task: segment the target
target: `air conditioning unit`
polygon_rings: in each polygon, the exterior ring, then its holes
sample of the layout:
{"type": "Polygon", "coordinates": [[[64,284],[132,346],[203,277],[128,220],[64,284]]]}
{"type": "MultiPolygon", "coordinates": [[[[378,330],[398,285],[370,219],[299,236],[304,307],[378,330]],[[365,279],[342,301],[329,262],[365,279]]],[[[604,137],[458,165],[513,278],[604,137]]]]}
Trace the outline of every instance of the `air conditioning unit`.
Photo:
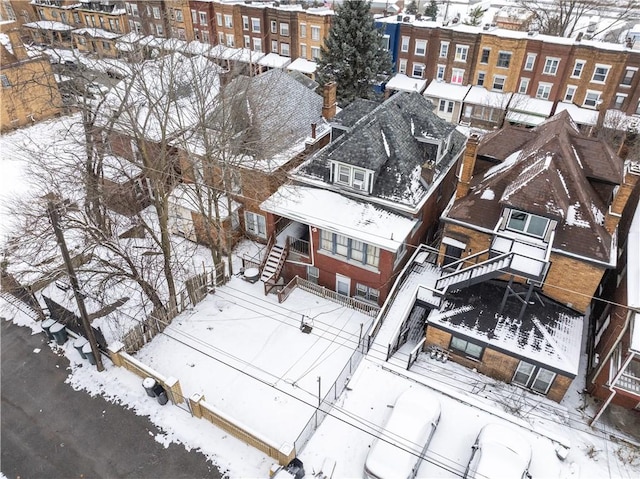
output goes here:
{"type": "Polygon", "coordinates": [[[361,180],[353,180],[353,187],[357,189],[362,190],[364,189],[364,182],[361,180]]]}

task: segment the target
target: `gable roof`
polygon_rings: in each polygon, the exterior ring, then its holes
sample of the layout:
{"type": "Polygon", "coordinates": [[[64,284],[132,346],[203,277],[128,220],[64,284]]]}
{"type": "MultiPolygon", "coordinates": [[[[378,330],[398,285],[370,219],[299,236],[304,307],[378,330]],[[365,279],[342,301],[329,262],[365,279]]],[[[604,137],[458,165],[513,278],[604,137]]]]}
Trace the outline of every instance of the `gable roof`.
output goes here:
{"type": "MultiPolygon", "coordinates": [[[[439,174],[448,170],[463,148],[464,136],[455,131],[455,126],[433,114],[431,102],[416,92],[400,92],[391,97],[354,123],[352,128],[314,155],[295,172],[300,181],[307,179],[329,183],[331,176],[331,161],[337,161],[374,172],[374,183],[371,196],[408,206],[414,208],[426,197],[430,185],[425,182],[421,175],[421,166],[430,161],[436,162],[437,148],[436,144],[442,140],[452,139],[449,151],[435,167],[434,182],[439,178],[439,174]]],[[[366,108],[369,104],[361,104],[366,108]]]]}
{"type": "Polygon", "coordinates": [[[609,188],[621,183],[623,163],[603,141],[596,139],[583,137],[567,113],[563,112],[551,118],[532,130],[520,130],[510,127],[485,136],[478,147],[478,157],[493,159],[499,163],[480,174],[476,174],[471,183],[472,190],[468,195],[456,201],[447,214],[447,218],[455,219],[493,230],[504,208],[511,208],[558,220],[554,248],[590,259],[610,263],[612,237],[604,227],[604,219],[609,207],[595,186],[597,182],[609,188]]]}

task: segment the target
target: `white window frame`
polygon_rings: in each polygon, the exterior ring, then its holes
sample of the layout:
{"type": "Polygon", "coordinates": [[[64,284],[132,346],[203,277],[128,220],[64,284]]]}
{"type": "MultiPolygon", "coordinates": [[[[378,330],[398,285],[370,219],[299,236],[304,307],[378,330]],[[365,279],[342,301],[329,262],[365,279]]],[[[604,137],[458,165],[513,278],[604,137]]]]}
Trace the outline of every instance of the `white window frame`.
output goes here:
{"type": "Polygon", "coordinates": [[[456,50],[455,54],[454,61],[461,62],[466,62],[468,57],[469,46],[467,45],[456,45],[456,50]]]}
{"type": "Polygon", "coordinates": [[[548,75],[555,76],[557,73],[561,59],[556,57],[546,57],[544,66],[543,70],[543,74],[548,75]]]}
{"type": "Polygon", "coordinates": [[[436,80],[441,81],[443,81],[445,77],[446,69],[446,65],[437,65],[436,78],[436,80]]]}
{"type": "Polygon", "coordinates": [[[584,60],[577,59],[574,64],[574,66],[571,73],[571,78],[581,78],[581,76],[583,72],[587,62],[584,60]],[[578,72],[576,75],[576,71],[578,72]]]}
{"type": "Polygon", "coordinates": [[[505,86],[507,77],[503,75],[495,75],[494,74],[491,91],[504,91],[505,86]],[[497,80],[502,80],[502,87],[500,88],[496,88],[496,84],[497,80]]]}
{"type": "Polygon", "coordinates": [[[452,70],[451,79],[451,83],[457,85],[462,85],[464,81],[464,76],[465,70],[463,69],[457,68],[453,68],[452,70]]]}
{"type": "Polygon", "coordinates": [[[583,103],[583,107],[588,108],[596,109],[597,108],[601,101],[602,91],[588,90],[587,89],[583,103]],[[597,99],[593,100],[594,104],[592,105],[587,104],[588,99],[589,95],[597,95],[597,99]]]}
{"type": "Polygon", "coordinates": [[[623,75],[620,82],[620,86],[625,87],[630,87],[633,82],[633,80],[638,70],[638,68],[634,67],[626,67],[623,75]],[[630,77],[629,78],[628,82],[626,82],[627,77],[630,77]]]}
{"type": "Polygon", "coordinates": [[[400,59],[399,62],[399,73],[404,74],[406,74],[407,68],[407,59],[400,59]]]}
{"type": "Polygon", "coordinates": [[[300,23],[299,28],[299,37],[302,38],[306,38],[306,32],[307,28],[306,27],[306,23],[300,23]]]}
{"type": "Polygon", "coordinates": [[[307,57],[307,46],[305,43],[301,43],[300,46],[300,57],[306,59],[307,57]]]}
{"type": "Polygon", "coordinates": [[[290,55],[290,46],[288,43],[282,42],[280,45],[280,54],[285,57],[289,57],[290,55]]]}
{"type": "Polygon", "coordinates": [[[244,30],[249,30],[250,27],[249,18],[247,15],[243,15],[242,18],[243,31],[244,30]]]}
{"type": "Polygon", "coordinates": [[[449,46],[449,42],[447,42],[441,41],[439,53],[439,58],[447,58],[448,56],[449,46]]]}
{"type": "Polygon", "coordinates": [[[498,57],[496,61],[496,67],[506,69],[510,68],[512,59],[514,54],[510,51],[499,51],[498,53],[498,57]],[[500,62],[505,59],[500,57],[504,56],[502,55],[507,55],[506,62],[506,67],[505,65],[501,65],[500,62]]]}
{"type": "Polygon", "coordinates": [[[545,217],[528,213],[524,211],[512,209],[509,212],[505,225],[505,229],[518,233],[537,238],[545,238],[545,237],[550,225],[550,220],[545,217]],[[547,221],[541,234],[529,231],[529,227],[531,226],[531,222],[533,218],[540,219],[547,221]],[[526,215],[526,216],[522,230],[509,225],[514,214],[522,214],[526,215]]]}
{"type": "Polygon", "coordinates": [[[616,93],[614,97],[614,104],[613,108],[618,109],[622,109],[628,95],[623,93],[616,93]],[[619,103],[618,99],[622,99],[619,103]]]}
{"type": "Polygon", "coordinates": [[[279,51],[278,45],[278,41],[276,40],[272,40],[271,43],[271,52],[274,53],[278,53],[279,51]]]}
{"type": "Polygon", "coordinates": [[[224,14],[224,24],[226,28],[233,28],[233,16],[229,14],[224,14]]]}
{"type": "Polygon", "coordinates": [[[518,93],[522,94],[526,94],[529,86],[530,80],[529,78],[521,78],[520,81],[518,89],[518,93]]]}
{"type": "Polygon", "coordinates": [[[277,34],[278,30],[277,25],[277,21],[273,20],[271,20],[270,25],[270,32],[274,34],[277,34]]]}
{"type": "Polygon", "coordinates": [[[577,91],[577,86],[573,85],[568,85],[565,93],[563,101],[566,102],[573,102],[575,95],[577,91]]]}
{"type": "Polygon", "coordinates": [[[412,66],[412,78],[418,78],[422,79],[424,77],[425,65],[421,63],[416,63],[414,62],[412,66]],[[416,71],[419,71],[419,74],[416,73],[416,71]]]}
{"type": "Polygon", "coordinates": [[[199,12],[199,15],[200,25],[204,25],[204,26],[208,25],[207,17],[207,13],[205,12],[199,12]]]}
{"type": "Polygon", "coordinates": [[[403,36],[401,42],[401,47],[400,51],[404,53],[408,52],[409,51],[410,37],[406,36],[403,36]]]}
{"type": "Polygon", "coordinates": [[[266,220],[265,216],[259,214],[254,212],[248,211],[244,211],[245,221],[245,230],[253,235],[262,238],[267,238],[266,220]]]}
{"type": "Polygon", "coordinates": [[[537,54],[533,53],[528,53],[526,59],[523,70],[528,71],[533,71],[535,65],[536,57],[537,59],[537,54]]]}
{"type": "Polygon", "coordinates": [[[321,30],[319,26],[312,25],[311,28],[311,36],[312,40],[319,41],[320,39],[320,32],[321,30]]]}
{"type": "Polygon", "coordinates": [[[289,35],[289,23],[285,22],[280,22],[279,28],[280,34],[281,36],[285,36],[288,37],[289,35]]]}
{"type": "Polygon", "coordinates": [[[596,64],[594,68],[593,74],[592,76],[591,83],[605,84],[609,74],[611,70],[611,65],[600,64],[596,64]],[[604,76],[602,80],[596,80],[596,75],[601,75],[603,74],[598,72],[599,69],[604,70],[604,76]]]}
{"type": "Polygon", "coordinates": [[[254,38],[256,37],[252,38],[253,48],[253,50],[257,52],[262,53],[262,39],[260,38],[254,38]]]}
{"type": "Polygon", "coordinates": [[[427,40],[421,39],[417,39],[415,42],[415,47],[414,54],[420,56],[425,56],[427,51],[427,40]]]}
{"type": "Polygon", "coordinates": [[[479,72],[478,72],[476,84],[479,86],[484,86],[484,85],[486,81],[486,72],[482,71],[481,71],[479,72]]]}
{"type": "Polygon", "coordinates": [[[223,18],[222,13],[216,13],[216,22],[218,26],[222,26],[223,24],[223,18]]]}
{"type": "Polygon", "coordinates": [[[547,100],[549,99],[551,94],[551,90],[553,86],[551,83],[539,82],[538,87],[536,91],[536,98],[539,99],[547,100]]]}
{"type": "Polygon", "coordinates": [[[321,48],[318,46],[311,46],[311,58],[314,60],[316,60],[320,58],[321,52],[321,48]]]}
{"type": "Polygon", "coordinates": [[[260,33],[261,31],[261,19],[259,18],[251,17],[251,31],[255,33],[260,33]]]}
{"type": "Polygon", "coordinates": [[[488,64],[489,62],[491,52],[491,48],[486,47],[481,50],[479,63],[482,64],[488,64]],[[484,53],[487,52],[487,57],[485,62],[484,60],[484,53]]]}

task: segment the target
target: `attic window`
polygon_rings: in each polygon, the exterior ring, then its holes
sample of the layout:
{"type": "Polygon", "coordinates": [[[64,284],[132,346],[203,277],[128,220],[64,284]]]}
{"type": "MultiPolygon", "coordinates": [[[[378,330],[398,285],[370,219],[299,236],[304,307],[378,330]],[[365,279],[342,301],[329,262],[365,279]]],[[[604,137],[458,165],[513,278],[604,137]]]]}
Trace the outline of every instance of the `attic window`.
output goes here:
{"type": "Polygon", "coordinates": [[[548,219],[540,216],[534,215],[520,211],[512,210],[507,223],[507,229],[514,231],[521,232],[535,237],[544,238],[549,223],[548,219]]]}
{"type": "Polygon", "coordinates": [[[337,164],[336,172],[334,178],[334,182],[340,184],[352,187],[357,190],[364,191],[368,191],[367,178],[367,174],[366,170],[349,166],[350,165],[337,164]]]}

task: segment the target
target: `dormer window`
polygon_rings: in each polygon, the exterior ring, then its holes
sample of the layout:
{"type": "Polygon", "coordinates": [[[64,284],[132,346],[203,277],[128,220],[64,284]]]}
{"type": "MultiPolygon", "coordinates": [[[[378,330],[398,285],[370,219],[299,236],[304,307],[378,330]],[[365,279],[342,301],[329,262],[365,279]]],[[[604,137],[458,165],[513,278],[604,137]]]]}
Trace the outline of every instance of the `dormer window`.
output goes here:
{"type": "Polygon", "coordinates": [[[540,238],[544,238],[549,224],[549,219],[540,216],[534,215],[520,211],[512,210],[510,213],[506,228],[509,230],[515,231],[540,238]]]}
{"type": "Polygon", "coordinates": [[[362,169],[343,164],[336,164],[334,171],[335,171],[333,181],[338,184],[348,186],[356,190],[367,192],[369,189],[367,180],[369,175],[368,175],[367,170],[362,169]]]}

